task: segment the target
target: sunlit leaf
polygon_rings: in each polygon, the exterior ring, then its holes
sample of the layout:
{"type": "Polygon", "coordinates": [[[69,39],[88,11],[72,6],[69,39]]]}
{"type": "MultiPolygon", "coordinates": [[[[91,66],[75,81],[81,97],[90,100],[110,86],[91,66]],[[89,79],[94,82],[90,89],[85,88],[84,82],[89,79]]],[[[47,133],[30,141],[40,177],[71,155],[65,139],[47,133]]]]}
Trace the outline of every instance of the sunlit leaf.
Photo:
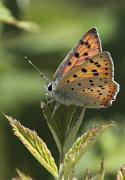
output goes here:
{"type": "Polygon", "coordinates": [[[43,140],[38,136],[36,132],[29,129],[23,126],[15,119],[6,115],[4,115],[9,121],[11,126],[13,127],[14,134],[20,139],[25,146],[31,153],[40,163],[41,164],[55,177],[57,177],[58,173],[57,167],[49,149],[47,147],[43,140]]]}
{"type": "Polygon", "coordinates": [[[105,169],[104,168],[104,161],[102,157],[102,161],[101,164],[100,169],[96,174],[95,176],[91,175],[90,171],[87,169],[85,176],[82,178],[80,179],[83,180],[104,180],[105,169]]]}
{"type": "Polygon", "coordinates": [[[84,178],[81,179],[83,180],[93,180],[91,175],[88,169],[87,170],[84,178]]]}
{"type": "Polygon", "coordinates": [[[16,169],[18,176],[18,177],[11,179],[14,180],[33,180],[30,176],[26,175],[22,172],[20,170],[16,169]]]}
{"type": "Polygon", "coordinates": [[[120,169],[117,174],[116,180],[125,180],[125,163],[120,169]]]}
{"type": "Polygon", "coordinates": [[[0,21],[4,23],[11,24],[17,27],[24,29],[24,30],[34,32],[39,30],[39,26],[35,23],[26,21],[20,21],[15,18],[11,13],[12,12],[1,3],[3,2],[0,2],[0,21]]]}
{"type": "Polygon", "coordinates": [[[27,31],[35,32],[39,30],[40,28],[36,23],[27,21],[21,21],[15,20],[17,21],[13,22],[13,26],[14,25],[27,31]]]}
{"type": "Polygon", "coordinates": [[[0,2],[0,21],[2,21],[6,23],[13,22],[15,18],[14,18],[9,10],[3,5],[1,1],[0,2]]]}
{"type": "Polygon", "coordinates": [[[64,160],[64,169],[65,175],[66,177],[68,173],[77,162],[80,158],[82,156],[83,156],[86,151],[90,146],[91,144],[92,146],[93,142],[95,142],[100,135],[108,128],[113,126],[113,123],[108,124],[104,125],[103,125],[99,127],[96,127],[92,128],[85,133],[80,137],[78,138],[74,144],[66,154],[64,160]]]}
{"type": "Polygon", "coordinates": [[[93,178],[93,180],[104,180],[105,171],[104,166],[104,161],[102,157],[102,161],[101,164],[100,169],[93,178]]]}

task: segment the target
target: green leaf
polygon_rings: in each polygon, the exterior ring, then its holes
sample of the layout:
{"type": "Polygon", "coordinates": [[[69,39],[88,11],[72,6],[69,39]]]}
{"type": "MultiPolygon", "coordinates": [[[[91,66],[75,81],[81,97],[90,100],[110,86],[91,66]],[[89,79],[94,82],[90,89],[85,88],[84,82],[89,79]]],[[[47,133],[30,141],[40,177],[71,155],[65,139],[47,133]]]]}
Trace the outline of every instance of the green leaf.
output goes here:
{"type": "Polygon", "coordinates": [[[60,105],[60,106],[56,111],[52,119],[52,112],[54,111],[55,105],[54,103],[51,103],[47,105],[46,104],[42,102],[42,106],[41,106],[43,114],[52,133],[56,143],[59,150],[60,154],[65,154],[71,146],[73,142],[76,135],[77,134],[83,119],[85,109],[82,107],[66,106],[60,105]]]}
{"type": "Polygon", "coordinates": [[[100,170],[96,173],[95,177],[94,175],[93,177],[87,168],[87,171],[85,175],[81,180],[104,180],[105,171],[104,166],[104,161],[102,157],[102,161],[101,163],[100,170]]]}
{"type": "Polygon", "coordinates": [[[117,174],[116,180],[125,180],[125,163],[120,169],[117,174]]]}
{"type": "Polygon", "coordinates": [[[2,21],[6,23],[8,23],[14,21],[15,18],[14,18],[9,10],[9,9],[6,8],[2,3],[1,1],[0,4],[0,21],[2,21]]]}
{"type": "Polygon", "coordinates": [[[103,125],[99,127],[96,127],[92,128],[85,133],[80,137],[78,138],[74,144],[69,150],[66,154],[64,160],[64,174],[67,178],[67,176],[69,172],[74,166],[80,158],[80,157],[84,155],[86,151],[99,136],[108,128],[113,126],[113,123],[111,123],[109,124],[103,125]]]}
{"type": "Polygon", "coordinates": [[[15,20],[12,24],[19,28],[23,29],[27,31],[34,32],[36,32],[40,30],[40,28],[36,23],[28,21],[23,21],[15,20]]]}
{"type": "Polygon", "coordinates": [[[0,2],[0,20],[1,22],[13,25],[17,27],[25,30],[28,31],[34,32],[39,30],[39,26],[35,23],[26,21],[21,21],[17,20],[13,15],[12,17],[11,11],[2,4],[2,2],[0,2]]]}
{"type": "Polygon", "coordinates": [[[105,171],[104,164],[104,160],[103,157],[100,165],[100,169],[93,178],[93,180],[104,180],[105,171]]]}
{"type": "Polygon", "coordinates": [[[68,127],[67,128],[65,140],[63,149],[64,153],[65,154],[70,147],[72,145],[75,138],[82,123],[85,111],[85,107],[76,107],[75,113],[73,113],[73,116],[71,118],[71,122],[70,122],[68,127]]]}
{"type": "Polygon", "coordinates": [[[32,178],[26,175],[22,172],[20,170],[16,169],[18,176],[17,178],[13,178],[13,180],[34,180],[32,178]]]}
{"type": "Polygon", "coordinates": [[[38,136],[36,132],[29,129],[23,126],[16,120],[11,117],[4,115],[9,121],[11,126],[13,127],[14,134],[20,139],[25,146],[31,153],[40,163],[42,165],[55,177],[59,176],[58,175],[58,172],[57,167],[55,163],[54,159],[51,154],[51,153],[42,139],[38,136]]]}

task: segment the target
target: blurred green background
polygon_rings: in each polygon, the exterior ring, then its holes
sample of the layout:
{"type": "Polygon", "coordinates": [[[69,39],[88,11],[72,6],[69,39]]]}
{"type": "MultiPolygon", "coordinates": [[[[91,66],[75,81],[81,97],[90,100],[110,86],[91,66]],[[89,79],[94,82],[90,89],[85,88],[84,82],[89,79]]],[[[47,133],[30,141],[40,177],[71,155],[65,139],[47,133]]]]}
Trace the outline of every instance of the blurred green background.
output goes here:
{"type": "MultiPolygon", "coordinates": [[[[20,20],[31,21],[39,25],[40,29],[33,33],[16,27],[11,25],[5,24],[1,21],[0,26],[0,111],[14,117],[27,127],[35,129],[48,145],[57,163],[59,154],[50,132],[42,115],[40,107],[40,101],[45,98],[43,85],[46,83],[40,79],[39,75],[30,64],[27,63],[24,57],[27,56],[31,58],[32,62],[40,68],[47,76],[51,78],[60,63],[74,44],[79,40],[81,36],[93,26],[97,26],[102,42],[102,49],[110,52],[114,61],[115,71],[115,80],[119,83],[121,88],[116,100],[111,107],[106,109],[94,110],[88,109],[86,111],[83,124],[85,129],[96,124],[101,124],[104,122],[115,121],[118,126],[117,128],[109,130],[102,135],[97,142],[83,158],[79,162],[76,168],[77,176],[80,178],[84,171],[88,168],[93,171],[98,170],[102,155],[104,157],[106,173],[107,174],[106,179],[113,179],[115,176],[117,171],[122,164],[125,163],[125,123],[124,119],[125,113],[124,107],[125,103],[124,94],[125,82],[125,52],[124,48],[125,40],[125,1],[107,0],[45,0],[3,0],[4,5],[10,10],[13,16],[20,20]]],[[[31,155],[18,139],[14,136],[8,123],[1,113],[0,118],[0,179],[4,179],[8,180],[15,176],[15,169],[16,167],[27,174],[38,180],[43,178],[52,179],[52,178],[31,155]]],[[[84,130],[82,127],[80,133],[84,130]]]]}

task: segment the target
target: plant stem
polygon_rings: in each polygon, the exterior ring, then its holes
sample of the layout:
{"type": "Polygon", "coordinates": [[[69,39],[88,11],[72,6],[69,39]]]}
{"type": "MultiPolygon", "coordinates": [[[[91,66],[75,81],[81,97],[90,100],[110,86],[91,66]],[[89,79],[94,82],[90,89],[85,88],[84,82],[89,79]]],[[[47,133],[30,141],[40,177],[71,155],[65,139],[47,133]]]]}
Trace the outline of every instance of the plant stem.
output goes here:
{"type": "Polygon", "coordinates": [[[59,168],[59,173],[58,180],[63,180],[64,179],[63,176],[63,170],[64,164],[62,163],[60,163],[59,168]]]}
{"type": "Polygon", "coordinates": [[[64,161],[63,163],[64,159],[64,154],[62,149],[62,152],[60,154],[60,160],[59,169],[59,173],[58,180],[63,180],[64,179],[63,175],[64,167],[64,161]]]}

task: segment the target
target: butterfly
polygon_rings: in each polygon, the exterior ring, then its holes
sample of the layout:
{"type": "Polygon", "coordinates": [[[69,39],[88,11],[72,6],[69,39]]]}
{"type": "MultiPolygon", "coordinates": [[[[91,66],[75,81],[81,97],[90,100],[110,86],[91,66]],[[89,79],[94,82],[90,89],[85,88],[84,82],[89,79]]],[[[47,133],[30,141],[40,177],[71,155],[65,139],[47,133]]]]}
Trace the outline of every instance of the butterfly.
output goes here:
{"type": "Polygon", "coordinates": [[[112,104],[112,101],[115,100],[117,94],[119,90],[119,86],[114,80],[114,67],[112,59],[110,53],[102,50],[100,38],[98,33],[97,28],[94,27],[87,32],[82,37],[73,49],[69,53],[57,69],[54,75],[54,80],[49,83],[46,87],[46,93],[49,98],[54,101],[58,104],[80,106],[80,107],[84,106],[87,108],[102,108],[107,107],[112,104]]]}

